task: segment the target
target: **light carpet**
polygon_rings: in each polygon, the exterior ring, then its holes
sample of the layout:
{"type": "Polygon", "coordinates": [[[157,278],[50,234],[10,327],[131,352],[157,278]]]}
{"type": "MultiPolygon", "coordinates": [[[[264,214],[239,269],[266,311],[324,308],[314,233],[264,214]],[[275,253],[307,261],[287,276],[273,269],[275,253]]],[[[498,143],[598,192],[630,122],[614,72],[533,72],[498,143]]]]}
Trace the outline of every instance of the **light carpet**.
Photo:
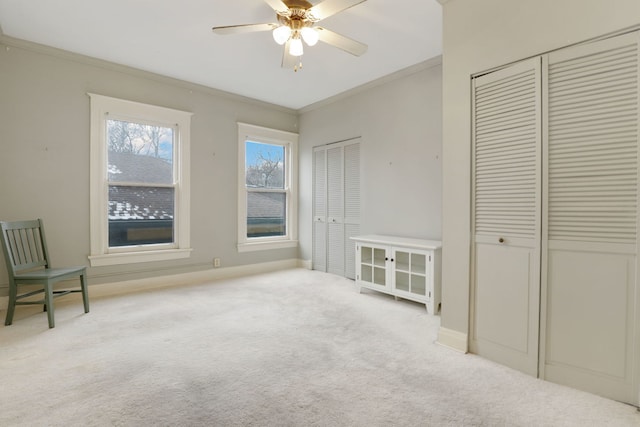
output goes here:
{"type": "Polygon", "coordinates": [[[0,328],[0,426],[583,426],[640,426],[640,415],[634,407],[530,377],[473,355],[464,355],[435,344],[440,318],[426,313],[424,306],[368,291],[358,294],[352,281],[325,273],[297,269],[195,285],[179,285],[140,292],[109,293],[107,285],[92,286],[91,312],[84,315],[78,294],[57,301],[56,328],[48,330],[45,313],[18,306],[13,326],[0,328]]]}

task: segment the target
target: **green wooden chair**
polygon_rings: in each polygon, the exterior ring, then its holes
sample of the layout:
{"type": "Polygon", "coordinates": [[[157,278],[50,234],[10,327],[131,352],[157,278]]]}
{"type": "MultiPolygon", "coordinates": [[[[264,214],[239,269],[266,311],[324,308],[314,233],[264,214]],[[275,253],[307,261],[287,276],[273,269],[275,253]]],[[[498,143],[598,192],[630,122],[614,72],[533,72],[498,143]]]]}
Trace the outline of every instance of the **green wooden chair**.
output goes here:
{"type": "Polygon", "coordinates": [[[73,292],[82,292],[85,313],[89,313],[89,303],[86,279],[86,267],[51,268],[44,232],[43,223],[41,219],[26,221],[0,222],[2,244],[9,277],[9,301],[5,324],[11,326],[16,305],[23,305],[44,304],[44,311],[47,311],[49,328],[55,327],[53,298],[73,292]],[[80,289],[60,290],[54,290],[54,284],[60,281],[76,277],[80,278],[80,289]],[[18,295],[18,285],[39,285],[43,288],[34,290],[18,295]],[[44,298],[40,300],[19,301],[29,297],[44,292],[44,298]]]}

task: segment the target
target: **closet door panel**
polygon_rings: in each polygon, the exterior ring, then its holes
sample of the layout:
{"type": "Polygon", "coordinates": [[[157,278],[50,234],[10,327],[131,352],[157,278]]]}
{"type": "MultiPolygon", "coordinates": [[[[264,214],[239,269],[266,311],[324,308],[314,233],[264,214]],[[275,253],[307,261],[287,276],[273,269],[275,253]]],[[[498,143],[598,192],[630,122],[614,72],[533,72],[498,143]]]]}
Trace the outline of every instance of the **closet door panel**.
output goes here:
{"type": "Polygon", "coordinates": [[[360,142],[355,142],[344,146],[344,191],[345,195],[344,208],[345,238],[345,277],[355,280],[355,242],[349,238],[360,235],[360,208],[361,204],[360,195],[360,142]]]}
{"type": "Polygon", "coordinates": [[[328,231],[327,236],[328,245],[327,268],[327,272],[343,276],[345,275],[345,241],[344,224],[327,223],[327,227],[328,231]]]}
{"type": "Polygon", "coordinates": [[[344,149],[341,145],[327,150],[327,181],[328,185],[327,200],[327,247],[328,251],[327,262],[327,272],[343,276],[345,272],[345,244],[344,221],[344,169],[343,165],[344,157],[344,149]]]}
{"type": "Polygon", "coordinates": [[[327,203],[326,150],[322,149],[314,149],[313,180],[313,250],[312,259],[313,269],[322,271],[326,271],[327,238],[326,237],[327,231],[326,227],[327,203]]]}
{"type": "Polygon", "coordinates": [[[345,223],[355,224],[359,224],[360,220],[360,207],[361,203],[360,198],[360,143],[353,143],[344,147],[344,194],[345,198],[344,205],[344,213],[345,223]]]}
{"type": "Polygon", "coordinates": [[[474,79],[473,96],[474,101],[473,166],[473,255],[474,281],[472,289],[472,321],[470,347],[473,352],[530,374],[537,375],[540,272],[541,146],[541,114],[540,59],[526,61],[474,79]]]}
{"type": "Polygon", "coordinates": [[[355,280],[356,273],[356,269],[355,242],[350,238],[359,236],[361,233],[359,224],[345,224],[345,277],[355,280]]]}
{"type": "Polygon", "coordinates": [[[480,341],[478,347],[482,350],[482,342],[488,342],[502,346],[521,354],[527,354],[529,349],[528,331],[529,327],[529,309],[531,302],[530,290],[537,288],[531,284],[532,278],[527,272],[532,272],[532,258],[536,255],[527,247],[519,248],[512,245],[508,247],[489,244],[479,244],[477,255],[477,276],[479,284],[492,284],[492,286],[480,286],[477,290],[476,338],[480,341]],[[505,265],[501,268],[495,268],[495,259],[505,265]]]}
{"type": "Polygon", "coordinates": [[[313,270],[326,271],[327,267],[327,230],[326,223],[322,222],[313,222],[313,229],[313,266],[313,270]]]}
{"type": "Polygon", "coordinates": [[[344,215],[344,200],[343,155],[343,146],[327,149],[327,217],[328,222],[342,222],[344,215]]]}
{"type": "Polygon", "coordinates": [[[638,177],[638,35],[630,34],[556,52],[548,56],[545,143],[547,179],[544,185],[548,200],[545,216],[544,252],[546,256],[543,290],[543,371],[547,379],[630,403],[638,403],[639,338],[637,277],[638,177]]]}
{"type": "Polygon", "coordinates": [[[633,257],[628,255],[581,252],[570,250],[555,249],[550,252],[549,267],[549,282],[563,284],[551,288],[548,296],[550,303],[548,309],[549,317],[553,318],[553,324],[548,333],[548,349],[546,363],[554,365],[569,365],[585,371],[598,372],[611,377],[625,378],[625,360],[628,355],[627,343],[630,337],[627,325],[627,305],[634,280],[633,257]],[[610,283],[623,283],[627,286],[610,286],[610,283]],[[623,307],[623,310],[609,310],[610,307],[623,307]]]}

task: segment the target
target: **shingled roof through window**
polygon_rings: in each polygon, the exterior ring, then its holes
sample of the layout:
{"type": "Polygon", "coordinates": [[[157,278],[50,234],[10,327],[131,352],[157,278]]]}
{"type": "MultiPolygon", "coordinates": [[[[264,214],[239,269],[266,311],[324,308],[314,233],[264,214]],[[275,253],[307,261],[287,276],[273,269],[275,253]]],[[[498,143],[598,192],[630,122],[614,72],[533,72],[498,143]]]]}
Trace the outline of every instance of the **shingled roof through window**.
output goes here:
{"type": "Polygon", "coordinates": [[[256,192],[248,192],[247,209],[247,214],[248,218],[283,218],[285,215],[285,199],[286,195],[284,193],[256,192]]]}
{"type": "Polygon", "coordinates": [[[108,170],[110,182],[108,212],[109,220],[147,220],[174,219],[174,189],[170,187],[157,187],[121,185],[113,185],[119,183],[172,184],[173,180],[172,164],[162,159],[153,157],[136,155],[129,153],[119,153],[109,152],[109,159],[108,170]]]}
{"type": "Polygon", "coordinates": [[[108,170],[110,182],[146,183],[153,184],[173,184],[173,171],[172,164],[168,161],[161,158],[141,155],[137,155],[130,153],[119,153],[110,151],[108,155],[108,170]]]}

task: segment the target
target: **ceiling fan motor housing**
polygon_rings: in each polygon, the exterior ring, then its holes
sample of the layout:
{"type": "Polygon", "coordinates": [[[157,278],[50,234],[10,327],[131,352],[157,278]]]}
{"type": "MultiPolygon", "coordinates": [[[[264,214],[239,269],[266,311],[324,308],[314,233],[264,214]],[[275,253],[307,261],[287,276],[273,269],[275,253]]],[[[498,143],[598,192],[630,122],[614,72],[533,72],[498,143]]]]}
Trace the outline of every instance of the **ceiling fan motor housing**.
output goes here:
{"type": "Polygon", "coordinates": [[[319,20],[315,18],[307,11],[314,5],[304,0],[286,0],[282,2],[290,8],[286,11],[278,12],[277,17],[278,21],[281,25],[285,25],[289,27],[294,31],[300,30],[305,27],[309,27],[319,20]]]}
{"type": "Polygon", "coordinates": [[[312,7],[313,5],[309,2],[305,0],[282,0],[283,3],[290,9],[299,9],[306,10],[312,7]]]}

